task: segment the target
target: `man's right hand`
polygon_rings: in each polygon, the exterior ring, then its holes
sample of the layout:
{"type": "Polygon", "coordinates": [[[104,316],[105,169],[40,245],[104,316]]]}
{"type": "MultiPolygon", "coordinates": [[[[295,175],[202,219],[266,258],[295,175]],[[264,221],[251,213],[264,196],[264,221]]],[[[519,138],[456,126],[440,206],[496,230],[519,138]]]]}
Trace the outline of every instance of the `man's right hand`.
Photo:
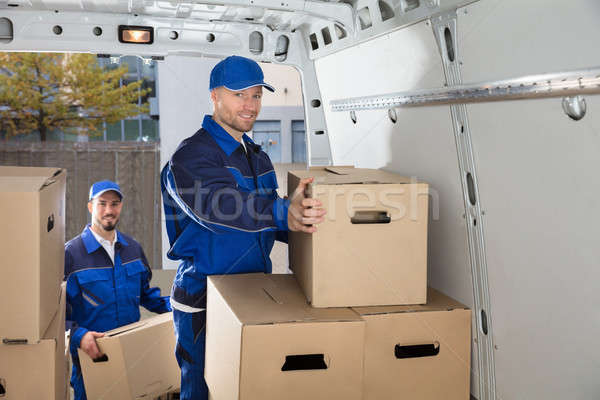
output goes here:
{"type": "Polygon", "coordinates": [[[93,359],[99,358],[103,355],[100,351],[96,342],[96,338],[104,337],[104,333],[97,332],[93,331],[87,331],[82,338],[80,344],[80,348],[86,353],[93,359]]]}
{"type": "Polygon", "coordinates": [[[300,180],[299,184],[292,195],[288,211],[288,227],[290,231],[300,231],[308,233],[314,233],[317,229],[315,225],[324,221],[324,217],[326,210],[322,208],[322,204],[320,200],[312,198],[305,198],[305,192],[306,186],[313,182],[314,178],[305,178],[300,180]]]}

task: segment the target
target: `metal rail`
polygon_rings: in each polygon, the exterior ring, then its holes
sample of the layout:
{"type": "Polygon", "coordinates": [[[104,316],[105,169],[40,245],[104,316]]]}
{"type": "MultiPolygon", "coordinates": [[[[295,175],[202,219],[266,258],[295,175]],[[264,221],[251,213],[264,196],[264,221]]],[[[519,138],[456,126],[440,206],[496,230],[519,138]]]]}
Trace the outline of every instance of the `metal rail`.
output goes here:
{"type": "Polygon", "coordinates": [[[600,94],[600,66],[581,70],[527,76],[497,81],[458,85],[440,88],[353,98],[332,100],[330,103],[332,111],[344,111],[378,109],[401,107],[472,103],[524,99],[558,97],[570,96],[584,94],[600,94]]]}
{"type": "MultiPolygon", "coordinates": [[[[465,219],[473,288],[474,311],[477,325],[475,331],[475,350],[477,354],[478,376],[477,383],[479,400],[496,400],[495,379],[495,370],[491,305],[487,273],[487,266],[484,233],[485,222],[483,216],[479,193],[478,177],[473,149],[467,108],[465,104],[458,102],[462,104],[451,104],[449,108],[452,120],[452,128],[455,139],[465,211],[465,219]]],[[[447,86],[454,88],[463,87],[459,63],[456,61],[458,52],[457,17],[456,12],[451,12],[431,18],[431,24],[441,57],[442,64],[447,86]]]]}

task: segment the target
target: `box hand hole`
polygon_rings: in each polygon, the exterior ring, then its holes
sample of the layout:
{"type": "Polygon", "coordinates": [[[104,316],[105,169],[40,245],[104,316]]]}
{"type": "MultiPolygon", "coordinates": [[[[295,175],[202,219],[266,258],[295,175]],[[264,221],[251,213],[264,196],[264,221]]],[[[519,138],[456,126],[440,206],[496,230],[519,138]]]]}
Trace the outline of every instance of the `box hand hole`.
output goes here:
{"type": "Polygon", "coordinates": [[[4,338],[2,341],[3,344],[8,345],[21,345],[28,344],[28,340],[26,339],[14,339],[4,338]]]}
{"type": "Polygon", "coordinates": [[[107,355],[105,354],[101,356],[92,360],[94,361],[92,362],[96,363],[103,362],[107,362],[109,359],[107,355]]]}
{"type": "Polygon", "coordinates": [[[307,354],[303,355],[290,355],[286,356],[286,360],[281,369],[281,371],[310,370],[318,370],[327,369],[328,367],[324,360],[324,354],[307,354]]]}
{"type": "Polygon", "coordinates": [[[48,217],[47,226],[47,232],[50,232],[54,227],[54,223],[55,217],[54,219],[54,214],[52,214],[48,217]]]}
{"type": "Polygon", "coordinates": [[[382,224],[391,222],[391,218],[386,211],[356,211],[353,217],[351,217],[351,224],[382,224]]]}
{"type": "Polygon", "coordinates": [[[438,355],[440,350],[440,346],[439,342],[435,342],[431,344],[408,345],[404,345],[396,344],[394,351],[395,357],[399,359],[429,357],[438,355]]]}

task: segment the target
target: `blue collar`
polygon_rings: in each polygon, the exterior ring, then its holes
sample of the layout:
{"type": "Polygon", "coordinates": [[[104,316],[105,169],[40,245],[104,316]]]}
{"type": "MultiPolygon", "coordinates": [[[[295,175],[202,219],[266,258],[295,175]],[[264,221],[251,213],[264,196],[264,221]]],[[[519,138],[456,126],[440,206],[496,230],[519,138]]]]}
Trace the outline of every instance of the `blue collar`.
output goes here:
{"type": "MultiPolygon", "coordinates": [[[[93,234],[90,229],[90,223],[84,229],[81,235],[84,244],[87,252],[90,254],[95,251],[102,245],[98,242],[93,234]]],[[[125,246],[129,245],[127,242],[119,231],[116,231],[116,239],[115,243],[119,242],[120,243],[125,246]]]]}
{"type": "MultiPolygon", "coordinates": [[[[242,145],[236,140],[220,125],[212,119],[212,115],[205,115],[202,126],[213,138],[225,153],[229,156],[238,148],[242,145]]],[[[254,151],[257,146],[260,149],[244,132],[243,137],[244,142],[254,151]]]]}

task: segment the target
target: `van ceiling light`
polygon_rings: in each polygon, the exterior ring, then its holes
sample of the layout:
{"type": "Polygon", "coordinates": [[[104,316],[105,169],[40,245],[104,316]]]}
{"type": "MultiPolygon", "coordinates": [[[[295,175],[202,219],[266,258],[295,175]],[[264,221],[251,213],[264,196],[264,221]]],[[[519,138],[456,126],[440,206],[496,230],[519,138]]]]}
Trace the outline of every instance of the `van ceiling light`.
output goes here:
{"type": "Polygon", "coordinates": [[[144,26],[132,26],[120,25],[118,29],[119,31],[119,41],[122,43],[147,44],[153,44],[153,28],[144,26]]]}

